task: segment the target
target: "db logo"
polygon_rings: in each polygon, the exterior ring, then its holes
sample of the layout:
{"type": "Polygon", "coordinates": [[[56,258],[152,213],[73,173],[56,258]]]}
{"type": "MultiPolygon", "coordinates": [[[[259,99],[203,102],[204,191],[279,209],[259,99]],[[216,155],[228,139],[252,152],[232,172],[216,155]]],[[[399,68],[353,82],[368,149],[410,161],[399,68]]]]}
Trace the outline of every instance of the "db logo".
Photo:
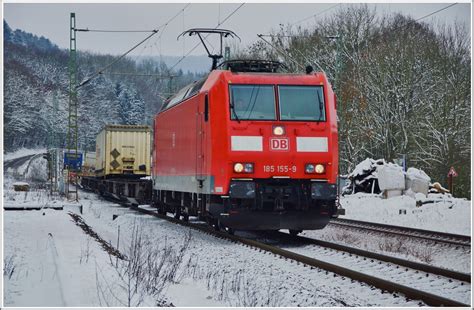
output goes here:
{"type": "Polygon", "coordinates": [[[286,138],[273,138],[271,139],[270,140],[270,146],[271,150],[289,150],[289,140],[286,138]]]}

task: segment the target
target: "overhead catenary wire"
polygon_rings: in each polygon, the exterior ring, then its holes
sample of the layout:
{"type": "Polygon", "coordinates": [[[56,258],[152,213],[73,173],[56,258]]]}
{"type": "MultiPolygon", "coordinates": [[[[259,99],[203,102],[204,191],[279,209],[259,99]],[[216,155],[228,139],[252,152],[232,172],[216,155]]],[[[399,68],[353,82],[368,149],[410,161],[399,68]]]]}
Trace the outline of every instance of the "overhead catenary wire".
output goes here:
{"type": "MultiPolygon", "coordinates": [[[[176,66],[180,63],[196,49],[201,43],[197,43],[196,45],[183,56],[171,67],[170,66],[169,71],[173,70],[176,66]]],[[[242,4],[229,14],[225,19],[218,23],[216,27],[214,27],[214,29],[218,28],[220,26],[224,23],[240,9],[245,3],[242,3],[242,4]]],[[[208,35],[203,38],[206,38],[210,35],[208,35]]]]}
{"type": "MultiPolygon", "coordinates": [[[[268,34],[260,34],[257,36],[268,44],[273,48],[281,53],[285,54],[285,55],[289,56],[287,52],[281,51],[281,49],[277,49],[274,45],[269,43],[268,41],[264,39],[264,37],[293,38],[293,37],[298,38],[310,38],[311,36],[292,35],[268,34]]],[[[453,3],[451,4],[446,6],[442,8],[425,15],[411,21],[404,25],[402,25],[391,30],[391,32],[394,32],[406,27],[416,22],[434,15],[451,7],[459,3],[453,3]]],[[[299,54],[303,56],[303,58],[307,59],[302,53],[297,50],[299,54]]],[[[323,71],[321,67],[318,63],[314,61],[319,68],[323,71]]],[[[371,38],[372,39],[376,38],[380,35],[377,35],[371,38]]],[[[294,61],[294,60],[290,58],[290,59],[294,61]]],[[[321,14],[322,12],[318,13],[321,14]]]]}
{"type": "MultiPolygon", "coordinates": [[[[165,27],[190,5],[189,2],[185,7],[179,10],[177,14],[172,17],[163,24],[156,28],[158,29],[151,30],[152,33],[134,46],[111,63],[102,68],[89,77],[84,80],[78,85],[77,84],[76,89],[80,88],[88,83],[94,78],[101,74],[106,70],[122,59],[127,55],[153,36],[157,33],[159,29],[165,27]]],[[[95,30],[93,31],[100,32],[142,32],[142,31],[130,30],[95,30]]],[[[74,29],[77,31],[92,31],[86,28],[87,29],[74,29]]],[[[143,31],[144,32],[151,32],[149,31],[143,31]]]]}
{"type": "Polygon", "coordinates": [[[303,22],[312,18],[318,17],[319,16],[341,5],[341,3],[334,5],[322,11],[305,18],[295,22],[291,24],[289,24],[290,27],[303,22]]]}
{"type": "Polygon", "coordinates": [[[165,22],[156,28],[161,31],[155,41],[151,40],[150,41],[149,43],[145,45],[140,54],[141,54],[148,48],[149,48],[151,53],[153,53],[153,48],[157,48],[157,45],[159,42],[160,46],[160,50],[156,50],[160,56],[160,62],[162,61],[161,48],[161,39],[164,34],[167,27],[170,23],[188,8],[191,4],[192,3],[187,3],[185,6],[180,9],[179,9],[177,13],[171,17],[165,22]]]}
{"type": "Polygon", "coordinates": [[[152,32],[155,30],[108,30],[90,29],[86,28],[80,29],[81,28],[76,28],[75,31],[82,32],[96,32],[115,33],[121,33],[140,32],[152,32]]]}
{"type": "Polygon", "coordinates": [[[447,9],[458,4],[459,3],[453,3],[449,5],[442,8],[438,10],[421,17],[418,18],[414,20],[409,22],[405,25],[400,26],[392,30],[393,31],[395,31],[407,26],[418,21],[429,17],[447,9]]]}
{"type": "Polygon", "coordinates": [[[78,85],[76,86],[76,90],[77,89],[85,85],[91,81],[92,79],[96,77],[119,61],[127,55],[132,51],[142,44],[157,33],[158,33],[158,30],[154,30],[154,32],[138,43],[115,60],[109,64],[102,68],[92,75],[84,80],[78,85]]]}
{"type": "Polygon", "coordinates": [[[121,72],[103,72],[99,74],[108,75],[112,75],[139,76],[147,76],[154,77],[158,79],[166,79],[176,77],[175,75],[169,75],[155,74],[139,73],[121,72]]]}
{"type": "Polygon", "coordinates": [[[260,34],[256,35],[262,40],[269,45],[278,52],[283,55],[287,57],[291,61],[302,69],[304,69],[304,66],[300,63],[293,59],[287,52],[283,51],[279,48],[275,46],[275,45],[271,43],[267,40],[262,37],[264,36],[260,34]]]}
{"type": "MultiPolygon", "coordinates": [[[[453,6],[459,4],[457,3],[453,3],[449,5],[430,13],[426,15],[420,17],[416,19],[410,21],[406,24],[402,25],[391,30],[391,32],[394,32],[410,25],[416,22],[429,17],[447,9],[453,6]]],[[[282,38],[286,37],[287,38],[309,38],[312,36],[310,35],[292,35],[272,34],[262,34],[259,36],[266,37],[271,37],[276,36],[282,38]]],[[[377,37],[378,35],[374,36],[377,37]]]]}
{"type": "Polygon", "coordinates": [[[116,30],[98,29],[80,28],[76,28],[75,31],[84,32],[104,32],[115,33],[113,32],[119,33],[126,32],[124,33],[131,32],[152,32],[156,30],[160,30],[161,28],[165,27],[190,5],[192,3],[188,3],[173,16],[164,23],[153,30],[116,30]]]}

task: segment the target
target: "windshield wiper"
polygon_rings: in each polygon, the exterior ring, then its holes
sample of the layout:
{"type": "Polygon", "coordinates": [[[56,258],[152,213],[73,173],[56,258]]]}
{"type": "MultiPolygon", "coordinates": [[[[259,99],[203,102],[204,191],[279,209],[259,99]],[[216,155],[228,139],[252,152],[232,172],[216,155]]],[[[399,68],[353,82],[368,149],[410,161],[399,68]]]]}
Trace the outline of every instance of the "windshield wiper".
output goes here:
{"type": "Polygon", "coordinates": [[[319,91],[317,92],[318,96],[319,108],[319,112],[320,114],[318,119],[317,122],[318,123],[324,119],[321,119],[323,115],[323,101],[322,101],[320,96],[320,92],[319,91]]]}
{"type": "Polygon", "coordinates": [[[231,102],[230,106],[233,113],[235,117],[235,120],[239,121],[237,122],[240,123],[240,121],[239,117],[238,117],[234,107],[234,104],[232,103],[231,102]]]}

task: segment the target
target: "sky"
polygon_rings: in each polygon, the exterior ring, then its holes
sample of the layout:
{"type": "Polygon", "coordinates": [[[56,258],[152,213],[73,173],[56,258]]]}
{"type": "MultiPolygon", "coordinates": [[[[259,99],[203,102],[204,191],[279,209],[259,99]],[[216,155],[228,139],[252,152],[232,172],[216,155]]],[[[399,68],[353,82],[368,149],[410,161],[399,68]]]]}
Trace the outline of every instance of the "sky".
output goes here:
{"type": "MultiPolygon", "coordinates": [[[[155,56],[164,55],[181,56],[187,54],[199,41],[197,37],[187,37],[177,40],[177,36],[186,29],[196,27],[215,27],[241,5],[237,3],[228,3],[224,4],[214,3],[192,3],[186,7],[187,3],[137,3],[44,3],[40,4],[30,3],[4,3],[4,17],[12,29],[20,29],[41,36],[45,36],[62,48],[69,48],[69,13],[75,11],[77,28],[87,28],[91,30],[153,30],[164,24],[174,16],[178,15],[165,27],[159,28],[159,32],[130,54],[136,56],[155,56]]],[[[289,3],[272,3],[266,4],[246,3],[219,27],[232,30],[241,38],[240,42],[236,39],[231,42],[232,46],[244,47],[258,40],[257,33],[268,33],[273,29],[278,29],[279,24],[291,24],[307,27],[317,20],[333,14],[339,9],[358,4],[318,3],[293,4],[289,3]]],[[[122,54],[151,33],[139,32],[123,33],[77,32],[77,49],[99,53],[122,54]]],[[[448,5],[447,3],[370,3],[368,7],[375,8],[380,14],[398,12],[417,18],[424,16],[448,5]]],[[[423,20],[430,23],[444,23],[451,24],[455,21],[465,24],[470,30],[470,3],[460,3],[452,7],[423,20]]],[[[206,50],[199,45],[190,55],[204,55],[206,50]]],[[[212,48],[218,48],[218,41],[208,38],[212,48]]]]}

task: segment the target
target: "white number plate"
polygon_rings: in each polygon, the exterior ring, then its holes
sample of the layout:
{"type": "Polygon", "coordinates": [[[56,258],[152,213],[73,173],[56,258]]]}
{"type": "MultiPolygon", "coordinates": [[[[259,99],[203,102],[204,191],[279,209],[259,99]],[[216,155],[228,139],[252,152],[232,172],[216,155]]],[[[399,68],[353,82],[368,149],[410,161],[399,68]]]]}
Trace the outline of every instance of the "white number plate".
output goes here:
{"type": "Polygon", "coordinates": [[[264,172],[268,172],[273,173],[271,172],[284,173],[290,173],[288,172],[296,173],[297,169],[298,168],[294,165],[292,166],[286,165],[264,165],[263,168],[264,172]]]}

